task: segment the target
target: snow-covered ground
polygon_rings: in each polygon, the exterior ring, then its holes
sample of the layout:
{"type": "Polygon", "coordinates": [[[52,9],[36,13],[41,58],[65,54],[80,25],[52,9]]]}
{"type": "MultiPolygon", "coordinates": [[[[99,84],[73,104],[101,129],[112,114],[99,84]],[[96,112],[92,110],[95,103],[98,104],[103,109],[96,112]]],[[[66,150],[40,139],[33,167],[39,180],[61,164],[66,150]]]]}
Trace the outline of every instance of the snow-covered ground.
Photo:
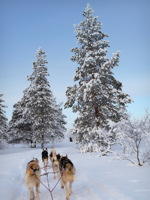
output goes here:
{"type": "MultiPolygon", "coordinates": [[[[150,166],[145,166],[141,167],[130,165],[126,161],[114,160],[112,156],[106,157],[98,157],[98,154],[80,154],[77,149],[73,147],[73,143],[67,143],[58,143],[55,148],[57,153],[64,154],[62,155],[68,154],[68,156],[73,162],[76,168],[77,174],[77,180],[73,184],[73,193],[69,200],[150,200],[150,166]]],[[[26,168],[26,164],[34,157],[37,157],[40,161],[40,166],[43,166],[41,158],[41,148],[34,149],[19,147],[15,147],[4,150],[0,150],[0,200],[25,200],[29,199],[29,192],[27,188],[25,188],[24,181],[24,177],[26,168]]],[[[53,200],[65,200],[65,190],[60,189],[60,185],[59,183],[53,192],[53,200]]],[[[40,189],[40,200],[52,200],[49,193],[41,184],[40,189]]],[[[54,186],[57,181],[53,179],[53,175],[51,173],[49,176],[49,180],[51,188],[54,186]]],[[[42,176],[41,180],[46,184],[46,177],[42,176]]],[[[49,150],[50,153],[50,147],[49,150]]]]}

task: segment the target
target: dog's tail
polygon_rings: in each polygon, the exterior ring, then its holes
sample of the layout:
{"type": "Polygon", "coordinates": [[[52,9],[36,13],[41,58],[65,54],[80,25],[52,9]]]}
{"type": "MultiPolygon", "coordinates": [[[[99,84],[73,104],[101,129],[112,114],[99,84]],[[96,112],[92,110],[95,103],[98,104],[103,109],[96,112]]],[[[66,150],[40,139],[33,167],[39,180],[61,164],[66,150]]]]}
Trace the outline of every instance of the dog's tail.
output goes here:
{"type": "Polygon", "coordinates": [[[74,174],[73,176],[73,181],[76,181],[77,179],[77,178],[74,174]]]}
{"type": "Polygon", "coordinates": [[[69,162],[66,166],[66,172],[67,174],[72,176],[73,180],[73,181],[77,180],[77,178],[75,174],[76,170],[74,166],[72,166],[69,162]]]}

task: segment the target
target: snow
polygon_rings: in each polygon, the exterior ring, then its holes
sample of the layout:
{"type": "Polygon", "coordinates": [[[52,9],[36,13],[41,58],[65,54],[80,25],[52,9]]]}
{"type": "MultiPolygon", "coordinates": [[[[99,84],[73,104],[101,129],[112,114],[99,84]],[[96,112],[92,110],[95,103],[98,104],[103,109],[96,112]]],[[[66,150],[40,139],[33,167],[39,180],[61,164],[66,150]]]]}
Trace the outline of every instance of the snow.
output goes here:
{"type": "MultiPolygon", "coordinates": [[[[127,161],[115,160],[112,155],[105,157],[99,157],[99,153],[89,153],[83,154],[79,153],[77,148],[75,148],[73,143],[63,142],[59,143],[55,146],[56,152],[64,155],[68,154],[68,156],[72,161],[76,168],[77,174],[77,180],[73,184],[73,193],[69,200],[92,200],[90,199],[99,200],[150,200],[150,166],[148,165],[141,167],[129,164],[127,161]]],[[[29,193],[28,189],[24,186],[24,177],[26,168],[26,164],[34,157],[39,158],[41,168],[43,165],[41,158],[41,148],[32,149],[26,147],[20,146],[3,150],[0,150],[0,158],[1,162],[0,167],[0,200],[25,200],[29,199],[29,193]]],[[[59,183],[53,192],[53,196],[54,200],[65,199],[65,190],[60,189],[60,185],[59,183]]],[[[40,188],[40,200],[46,200],[51,199],[49,192],[41,185],[40,188]]],[[[49,174],[49,180],[51,188],[54,186],[57,181],[53,179],[53,175],[49,174]]],[[[46,184],[46,177],[42,176],[41,180],[46,184]]],[[[50,145],[48,149],[50,153],[50,145]]]]}

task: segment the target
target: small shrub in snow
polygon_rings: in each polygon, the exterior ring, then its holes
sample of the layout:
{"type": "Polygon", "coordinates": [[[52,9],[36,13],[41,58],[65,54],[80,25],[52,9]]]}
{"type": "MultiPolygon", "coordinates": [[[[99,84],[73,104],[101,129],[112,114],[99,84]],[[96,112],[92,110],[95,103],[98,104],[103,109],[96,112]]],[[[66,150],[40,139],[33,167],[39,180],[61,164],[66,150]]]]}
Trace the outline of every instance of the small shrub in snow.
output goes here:
{"type": "MultiPolygon", "coordinates": [[[[113,140],[112,137],[111,132],[105,129],[101,129],[96,127],[90,130],[90,128],[88,134],[89,136],[87,138],[83,138],[85,139],[81,142],[80,143],[80,152],[84,153],[87,152],[100,152],[102,156],[105,155],[110,152],[111,145],[113,144],[113,140]],[[96,137],[96,141],[95,139],[96,137]]],[[[78,143],[77,139],[76,141],[75,139],[76,143],[78,143]]]]}
{"type": "Polygon", "coordinates": [[[143,119],[139,120],[131,120],[130,118],[126,119],[122,119],[119,123],[111,125],[112,125],[112,130],[116,132],[117,138],[118,138],[123,149],[123,154],[120,156],[124,159],[128,160],[133,163],[136,164],[136,163],[140,166],[141,166],[145,163],[150,163],[150,115],[147,111],[143,119]]]}
{"type": "Polygon", "coordinates": [[[7,147],[7,145],[6,141],[2,140],[4,141],[1,140],[0,143],[0,149],[3,149],[7,147]]]}

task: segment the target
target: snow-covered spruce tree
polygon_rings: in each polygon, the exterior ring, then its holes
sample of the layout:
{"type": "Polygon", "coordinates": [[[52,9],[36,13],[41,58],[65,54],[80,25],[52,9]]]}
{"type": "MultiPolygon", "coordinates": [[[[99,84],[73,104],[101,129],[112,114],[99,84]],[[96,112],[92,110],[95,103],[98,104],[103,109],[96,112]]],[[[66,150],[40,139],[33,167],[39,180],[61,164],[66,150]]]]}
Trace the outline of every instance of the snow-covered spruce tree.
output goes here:
{"type": "Polygon", "coordinates": [[[45,139],[46,137],[49,142],[49,139],[52,143],[53,145],[55,141],[56,142],[63,140],[61,139],[64,139],[64,134],[62,133],[66,132],[66,130],[65,126],[66,122],[65,120],[66,116],[64,114],[63,116],[61,105],[62,107],[62,104],[58,104],[57,106],[56,101],[56,99],[54,98],[52,103],[53,103],[54,108],[53,119],[51,122],[51,126],[50,130],[48,130],[47,134],[46,132],[45,139]]]}
{"type": "Polygon", "coordinates": [[[141,166],[145,163],[149,163],[150,165],[150,114],[147,109],[145,116],[140,120],[131,120],[131,117],[125,118],[121,120],[117,123],[110,123],[110,126],[112,130],[116,133],[116,137],[118,140],[123,149],[123,152],[121,156],[120,154],[120,158],[127,160],[134,164],[139,164],[137,165],[141,166]]]}
{"type": "MultiPolygon", "coordinates": [[[[76,137],[76,142],[81,143],[82,147],[90,144],[90,146],[95,145],[98,147],[104,145],[102,146],[107,146],[105,141],[101,134],[102,131],[99,129],[105,129],[107,126],[107,119],[118,122],[126,110],[126,104],[132,102],[128,95],[123,93],[122,88],[122,83],[115,79],[112,69],[116,66],[118,66],[119,58],[119,52],[115,53],[111,59],[106,58],[107,51],[107,47],[109,47],[109,42],[103,39],[109,36],[101,31],[101,23],[97,21],[97,17],[93,17],[93,10],[88,3],[83,15],[86,20],[81,21],[79,25],[75,25],[76,30],[75,31],[78,42],[78,47],[74,48],[71,50],[74,54],[71,59],[71,60],[79,65],[77,69],[74,77],[75,85],[71,87],[68,87],[66,92],[67,100],[65,104],[65,108],[72,107],[73,112],[78,112],[78,115],[74,123],[74,130],[73,132],[76,137]]],[[[90,151],[95,151],[92,149],[86,148],[90,151]]]]}
{"type": "MultiPolygon", "coordinates": [[[[57,108],[56,104],[54,102],[54,97],[50,88],[50,85],[46,77],[49,76],[46,65],[48,63],[46,59],[45,61],[46,56],[44,51],[40,48],[39,48],[36,54],[37,61],[33,63],[33,73],[27,78],[31,82],[30,86],[28,90],[28,100],[29,100],[26,107],[27,117],[28,115],[31,120],[32,124],[32,135],[33,145],[34,147],[36,143],[41,143],[41,147],[44,148],[44,145],[45,141],[49,140],[50,141],[52,137],[57,137],[57,135],[54,136],[56,126],[57,118],[56,119],[57,108]]],[[[61,137],[63,137],[63,134],[60,130],[61,137]]]]}
{"type": "Polygon", "coordinates": [[[3,105],[4,100],[2,98],[3,94],[0,94],[0,147],[1,149],[4,145],[6,138],[7,123],[8,120],[5,114],[5,112],[4,108],[7,108],[7,106],[3,105]]]}
{"type": "Polygon", "coordinates": [[[13,115],[12,113],[12,118],[9,123],[8,133],[9,135],[8,142],[11,143],[32,143],[32,135],[31,124],[31,120],[30,118],[25,116],[26,111],[26,107],[28,100],[27,96],[26,95],[26,91],[25,89],[23,98],[13,106],[14,108],[13,115]]]}

